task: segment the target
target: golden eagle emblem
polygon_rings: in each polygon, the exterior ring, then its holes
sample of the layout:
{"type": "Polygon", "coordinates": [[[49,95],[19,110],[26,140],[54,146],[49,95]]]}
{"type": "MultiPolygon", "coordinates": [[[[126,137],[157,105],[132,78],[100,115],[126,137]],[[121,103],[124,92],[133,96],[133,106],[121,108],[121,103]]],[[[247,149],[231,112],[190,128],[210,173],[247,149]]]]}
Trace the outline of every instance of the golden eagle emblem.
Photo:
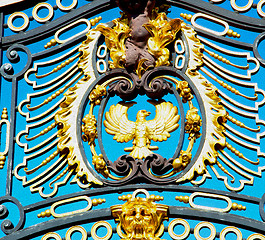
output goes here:
{"type": "Polygon", "coordinates": [[[156,115],[154,119],[147,121],[145,118],[151,114],[145,110],[141,110],[137,113],[135,122],[129,120],[127,112],[128,109],[135,104],[135,102],[125,103],[121,102],[116,105],[111,105],[109,112],[106,113],[105,118],[104,125],[108,134],[114,135],[113,139],[119,142],[127,142],[133,139],[133,147],[123,149],[126,151],[131,153],[129,154],[136,159],[141,159],[145,158],[153,152],[149,150],[156,150],[159,148],[156,146],[150,146],[151,140],[161,142],[166,140],[170,137],[169,133],[175,131],[179,126],[178,122],[180,118],[177,107],[173,106],[172,102],[158,101],[148,101],[156,107],[156,115]]]}

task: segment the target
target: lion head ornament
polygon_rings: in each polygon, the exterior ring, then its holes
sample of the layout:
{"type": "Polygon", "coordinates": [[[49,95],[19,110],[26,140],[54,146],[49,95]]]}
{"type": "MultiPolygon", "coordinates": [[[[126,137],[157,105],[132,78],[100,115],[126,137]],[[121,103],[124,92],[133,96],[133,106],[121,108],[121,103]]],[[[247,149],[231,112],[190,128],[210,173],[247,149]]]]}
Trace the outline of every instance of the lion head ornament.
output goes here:
{"type": "Polygon", "coordinates": [[[144,190],[139,189],[132,194],[134,195],[130,195],[119,197],[119,199],[127,202],[122,205],[116,205],[111,207],[111,210],[116,222],[119,222],[117,229],[117,231],[122,240],[160,240],[160,236],[163,234],[164,230],[163,220],[167,220],[169,218],[167,216],[168,206],[161,204],[156,204],[155,201],[163,200],[163,197],[151,195],[149,197],[149,193],[144,190]],[[146,198],[136,197],[139,191],[146,194],[146,198]]]}

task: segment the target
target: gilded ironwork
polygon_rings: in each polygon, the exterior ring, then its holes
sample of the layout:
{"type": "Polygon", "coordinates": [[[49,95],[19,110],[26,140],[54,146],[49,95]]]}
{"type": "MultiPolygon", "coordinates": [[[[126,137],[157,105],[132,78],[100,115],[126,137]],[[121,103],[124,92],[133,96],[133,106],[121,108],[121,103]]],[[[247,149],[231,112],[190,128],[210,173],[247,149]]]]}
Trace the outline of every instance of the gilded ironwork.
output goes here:
{"type": "MultiPolygon", "coordinates": [[[[237,33],[231,30],[229,23],[216,17],[200,13],[179,15],[192,23],[192,27],[179,19],[168,20],[167,15],[168,6],[149,0],[137,3],[136,10],[118,0],[116,2],[123,12],[121,17],[113,20],[113,24],[100,24],[93,28],[102,18],[98,17],[90,20],[80,19],[69,24],[56,31],[53,39],[45,45],[45,48],[56,47],[55,44],[69,44],[73,38],[78,38],[85,30],[87,39],[67,53],[53,60],[37,63],[25,72],[25,80],[36,90],[51,86],[43,91],[32,94],[28,94],[28,98],[19,104],[18,111],[29,121],[35,122],[17,135],[17,143],[28,153],[27,143],[21,143],[24,134],[26,141],[32,141],[32,146],[37,138],[54,134],[50,138],[57,136],[57,141],[38,152],[38,156],[55,147],[54,151],[39,162],[29,167],[29,160],[35,156],[28,154],[15,170],[15,176],[23,181],[23,185],[31,185],[31,191],[39,191],[43,197],[55,195],[59,186],[65,184],[74,174],[75,180],[81,188],[88,188],[91,184],[106,185],[126,184],[142,178],[151,183],[181,183],[189,180],[194,184],[202,184],[210,174],[207,169],[208,164],[218,179],[222,179],[229,190],[241,191],[245,184],[252,184],[255,176],[260,176],[263,168],[260,164],[260,159],[252,160],[239,151],[238,145],[242,145],[240,138],[259,144],[262,135],[260,126],[251,128],[237,119],[236,114],[231,117],[231,111],[236,112],[235,108],[255,112],[262,103],[257,103],[253,108],[233,101],[222,89],[250,101],[258,101],[258,93],[264,94],[255,84],[244,84],[237,79],[249,79],[259,70],[259,62],[247,52],[233,52],[219,46],[199,36],[201,30],[218,37],[232,36],[239,37],[237,33]],[[179,107],[169,105],[162,112],[163,104],[155,104],[157,113],[155,120],[145,120],[149,113],[143,110],[138,111],[135,122],[128,120],[127,111],[132,101],[139,95],[151,98],[153,102],[166,101],[166,94],[181,98],[182,102],[179,107]],[[106,154],[103,144],[102,124],[108,133],[114,135],[114,140],[122,143],[132,141],[132,146],[123,149],[130,154],[121,154],[116,161],[106,154]],[[178,129],[181,134],[174,154],[167,159],[159,154],[163,149],[151,145],[151,140],[159,142],[167,141],[170,133],[178,129]],[[224,27],[224,31],[220,32],[198,25],[197,18],[204,18],[224,27]],[[86,24],[86,29],[66,39],[60,39],[62,34],[80,23],[86,24]],[[42,176],[52,170],[56,177],[49,176],[49,187],[54,190],[49,194],[42,194],[42,176]],[[37,79],[43,79],[58,72],[58,77],[42,84],[30,80],[30,74],[35,73],[37,79]],[[234,84],[248,86],[253,90],[253,96],[247,96],[232,85],[234,84]],[[256,140],[234,129],[231,123],[257,134],[256,140]],[[105,109],[111,97],[119,97],[127,103],[113,105],[107,110],[105,109]],[[52,71],[39,75],[39,68],[50,64],[57,65],[52,71]],[[236,64],[224,55],[240,57],[246,60],[247,64],[236,64]],[[45,123],[50,124],[31,137],[29,130],[45,123]],[[34,106],[30,101],[45,95],[43,103],[34,106]],[[232,185],[236,180],[235,174],[247,179],[240,182],[240,186],[232,185]],[[83,148],[88,147],[80,142],[81,137],[87,143],[91,153],[88,157],[83,148]],[[238,158],[258,167],[255,171],[240,162],[238,158]],[[45,106],[49,109],[35,117],[30,116],[45,106]],[[89,114],[81,115],[89,103],[89,114]],[[240,69],[241,73],[227,69],[226,65],[232,68],[240,69]],[[23,107],[26,103],[28,112],[23,112],[23,107]],[[30,177],[33,173],[38,174],[37,178],[30,177]],[[199,175],[203,176],[199,181],[195,178],[199,175]],[[254,68],[250,68],[250,62],[255,64],[254,68]],[[58,100],[51,108],[47,106],[58,100]],[[44,120],[45,116],[53,111],[51,115],[44,120]],[[177,112],[183,109],[181,116],[177,112]],[[20,169],[24,169],[25,177],[20,169]],[[101,174],[104,178],[99,177],[97,173],[101,174]],[[45,173],[41,170],[47,167],[45,173]],[[197,25],[198,31],[193,30],[197,25]],[[60,73],[63,68],[67,70],[60,73]]],[[[51,140],[47,139],[33,147],[33,151],[44,146],[51,140]]],[[[264,155],[258,147],[250,145],[249,149],[253,149],[260,156],[264,155]]],[[[251,117],[258,124],[262,124],[254,113],[251,117]]],[[[248,117],[247,113],[239,112],[241,116],[248,117]]]]}
{"type": "Polygon", "coordinates": [[[156,60],[155,63],[155,67],[163,66],[167,66],[170,65],[169,59],[170,55],[170,52],[166,46],[175,40],[177,34],[181,28],[181,23],[183,22],[179,19],[175,19],[168,21],[166,14],[164,12],[160,13],[159,13],[155,20],[150,20],[147,24],[142,25],[147,29],[151,36],[148,40],[147,44],[148,48],[148,51],[154,56],[156,60]]]}
{"type": "Polygon", "coordinates": [[[159,240],[164,231],[163,221],[168,219],[168,206],[161,204],[154,203],[163,199],[163,197],[156,196],[152,195],[150,196],[148,192],[144,190],[139,189],[132,194],[134,195],[128,195],[120,198],[120,200],[128,201],[122,205],[116,205],[111,207],[112,214],[115,220],[118,224],[117,231],[120,237],[124,240],[151,240],[149,239],[159,240]],[[146,193],[146,198],[137,197],[136,195],[141,192],[146,193]]]}
{"type": "Polygon", "coordinates": [[[177,107],[174,107],[171,102],[151,102],[156,108],[156,117],[152,120],[147,121],[146,117],[150,115],[151,113],[144,110],[139,110],[136,116],[136,121],[134,122],[128,120],[127,111],[134,103],[120,103],[115,106],[111,106],[109,112],[106,113],[106,119],[104,123],[107,133],[114,135],[113,139],[119,142],[127,142],[133,139],[133,147],[124,149],[126,151],[130,152],[130,155],[136,159],[141,159],[145,158],[153,152],[150,150],[156,150],[159,148],[155,146],[150,146],[151,140],[160,142],[165,141],[170,137],[169,133],[175,131],[179,126],[178,122],[180,118],[177,107]]]}
{"type": "Polygon", "coordinates": [[[92,91],[89,96],[89,101],[90,99],[91,104],[99,105],[101,101],[102,97],[106,96],[106,89],[105,87],[100,85],[96,85],[95,89],[93,90],[92,91]]]}
{"type": "Polygon", "coordinates": [[[74,0],[65,3],[61,0],[48,0],[43,3],[28,3],[5,6],[0,14],[0,42],[1,104],[5,107],[0,121],[1,139],[0,165],[2,186],[0,200],[0,239],[7,240],[42,239],[71,240],[78,235],[82,239],[107,240],[120,238],[124,240],[135,239],[155,240],[166,239],[182,240],[194,238],[198,240],[224,240],[234,235],[237,239],[256,240],[265,240],[265,196],[260,187],[264,185],[265,156],[264,147],[265,123],[263,115],[265,102],[265,91],[261,89],[265,61],[262,50],[265,40],[265,23],[257,17],[265,15],[262,10],[265,0],[249,0],[241,6],[239,0],[137,0],[96,0],[92,1],[74,0]],[[230,5],[236,13],[229,11],[230,5]],[[126,202],[119,204],[118,199],[126,202]],[[164,204],[155,203],[162,200],[164,204]]]}
{"type": "Polygon", "coordinates": [[[96,130],[97,125],[97,121],[94,115],[88,114],[83,118],[82,122],[85,123],[82,126],[82,131],[84,134],[82,137],[83,141],[88,142],[89,145],[94,144],[95,139],[98,137],[97,132],[97,128],[96,130]]]}
{"type": "Polygon", "coordinates": [[[104,177],[108,178],[109,176],[109,171],[107,167],[106,163],[103,158],[103,156],[101,153],[100,155],[94,154],[92,158],[92,164],[94,165],[95,169],[98,173],[101,173],[104,177]]]}
{"type": "Polygon", "coordinates": [[[199,192],[195,192],[188,196],[176,196],[175,199],[181,202],[188,203],[189,203],[190,207],[198,209],[204,209],[213,211],[224,212],[228,212],[232,210],[240,210],[238,211],[246,210],[246,206],[244,206],[235,202],[232,202],[230,198],[226,196],[221,195],[213,194],[199,192]],[[222,200],[226,201],[227,205],[225,208],[220,208],[217,203],[216,206],[216,207],[208,205],[206,201],[205,204],[201,205],[195,204],[195,198],[199,198],[200,197],[204,199],[206,198],[211,199],[222,200]]]}
{"type": "Polygon", "coordinates": [[[10,129],[10,123],[8,119],[8,115],[7,108],[3,108],[3,109],[0,122],[0,140],[2,135],[1,130],[3,125],[6,125],[6,132],[5,136],[6,136],[5,141],[5,145],[4,151],[0,152],[0,169],[3,169],[5,164],[7,154],[8,154],[9,149],[9,145],[10,129]]]}
{"type": "Polygon", "coordinates": [[[38,218],[41,218],[53,216],[55,218],[62,218],[67,216],[71,216],[74,214],[76,214],[84,212],[91,210],[92,206],[96,206],[98,205],[106,202],[106,200],[104,199],[98,198],[100,199],[92,199],[86,196],[78,196],[80,197],[76,197],[63,200],[56,202],[55,203],[51,205],[50,209],[48,209],[38,214],[38,218]],[[76,210],[74,211],[70,211],[62,213],[62,212],[57,213],[55,212],[56,208],[57,208],[64,205],[69,205],[68,208],[71,209],[71,204],[72,204],[76,202],[82,202],[80,201],[85,201],[87,202],[87,206],[85,208],[76,210]]]}
{"type": "Polygon", "coordinates": [[[96,30],[100,31],[102,34],[106,36],[106,45],[110,51],[110,56],[113,61],[114,62],[110,62],[110,68],[123,68],[126,61],[126,57],[125,52],[126,52],[125,41],[127,37],[129,37],[130,32],[130,28],[129,27],[126,23],[126,21],[118,19],[115,19],[114,21],[113,19],[114,27],[112,28],[102,25],[97,25],[96,30]]]}
{"type": "Polygon", "coordinates": [[[166,14],[164,12],[158,13],[158,9],[154,10],[155,1],[150,0],[146,2],[139,2],[137,6],[139,10],[132,9],[127,5],[117,0],[118,5],[124,12],[121,18],[113,20],[114,26],[111,28],[101,24],[95,28],[105,36],[106,45],[110,51],[110,56],[113,62],[110,62],[110,68],[126,68],[134,71],[140,79],[144,72],[150,68],[170,65],[170,52],[167,47],[167,45],[174,41],[178,32],[180,31],[182,21],[179,19],[175,19],[168,21],[166,14]]]}

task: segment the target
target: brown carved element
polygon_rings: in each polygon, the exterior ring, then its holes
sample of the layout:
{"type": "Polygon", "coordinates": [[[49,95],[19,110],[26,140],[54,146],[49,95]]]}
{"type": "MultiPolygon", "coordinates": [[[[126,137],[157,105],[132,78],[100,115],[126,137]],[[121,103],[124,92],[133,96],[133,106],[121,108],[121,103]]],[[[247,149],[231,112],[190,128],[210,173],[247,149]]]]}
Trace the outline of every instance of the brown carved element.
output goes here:
{"type": "Polygon", "coordinates": [[[95,29],[99,31],[105,36],[106,41],[106,45],[110,51],[110,56],[112,60],[110,62],[110,68],[125,68],[131,76],[134,81],[140,83],[144,73],[151,68],[170,65],[170,52],[167,48],[167,45],[174,41],[178,32],[180,31],[182,21],[179,19],[168,20],[165,12],[159,12],[162,10],[166,10],[166,7],[161,6],[155,9],[155,0],[116,0],[116,3],[123,12],[121,18],[115,19],[113,20],[114,26],[111,28],[100,23],[95,29]]]}
{"type": "Polygon", "coordinates": [[[151,35],[143,25],[148,23],[151,18],[152,10],[155,4],[155,0],[147,0],[149,1],[143,0],[116,0],[116,2],[119,7],[127,16],[129,22],[129,26],[131,30],[130,35],[127,39],[125,43],[126,51],[126,59],[125,68],[132,70],[137,69],[137,65],[141,64],[143,68],[154,67],[155,63],[155,58],[148,52],[147,41],[151,35]]]}

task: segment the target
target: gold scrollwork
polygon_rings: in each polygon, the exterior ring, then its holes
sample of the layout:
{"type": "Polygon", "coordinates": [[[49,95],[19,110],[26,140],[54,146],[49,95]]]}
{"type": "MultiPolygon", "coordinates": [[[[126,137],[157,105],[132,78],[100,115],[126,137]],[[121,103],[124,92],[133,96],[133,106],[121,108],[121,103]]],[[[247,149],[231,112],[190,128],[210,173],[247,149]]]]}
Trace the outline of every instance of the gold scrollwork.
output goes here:
{"type": "Polygon", "coordinates": [[[147,29],[151,36],[148,40],[147,44],[148,48],[148,51],[154,56],[156,60],[155,65],[156,67],[160,66],[164,66],[170,65],[169,60],[169,56],[170,52],[169,51],[166,47],[167,45],[175,40],[176,35],[180,29],[182,21],[179,19],[173,19],[169,21],[168,22],[166,14],[162,12],[158,14],[158,15],[155,20],[151,20],[143,26],[147,29]]]}
{"type": "MultiPolygon", "coordinates": [[[[168,21],[166,14],[162,12],[157,14],[153,19],[149,20],[149,22],[143,25],[150,34],[151,35],[147,42],[148,51],[156,60],[155,67],[166,65],[170,65],[169,58],[170,53],[166,46],[175,40],[176,35],[180,29],[182,21],[179,19],[175,19],[168,21]]],[[[110,52],[110,56],[112,60],[109,63],[111,68],[123,68],[126,61],[126,54],[125,41],[130,35],[130,29],[127,18],[113,19],[114,27],[112,28],[108,27],[102,24],[98,25],[96,29],[102,33],[105,37],[106,45],[110,52]]],[[[136,72],[140,78],[146,69],[143,67],[144,59],[142,59],[138,64],[136,72]]]]}
{"type": "Polygon", "coordinates": [[[35,20],[40,23],[43,23],[48,21],[53,17],[54,11],[52,6],[48,3],[42,2],[43,3],[39,3],[33,8],[32,13],[32,15],[35,20]],[[41,9],[44,8],[48,9],[49,12],[47,16],[45,17],[39,17],[38,14],[39,9],[41,9]]]}
{"type": "Polygon", "coordinates": [[[12,13],[9,17],[7,23],[8,26],[12,31],[17,32],[25,30],[28,27],[29,23],[29,18],[25,13],[21,12],[14,12],[16,13],[12,13]],[[16,18],[20,18],[18,17],[23,18],[24,22],[21,26],[17,27],[13,25],[13,20],[16,18]]]}
{"type": "Polygon", "coordinates": [[[106,38],[105,40],[107,48],[110,50],[110,56],[113,62],[109,61],[110,67],[111,68],[124,68],[124,65],[126,60],[125,53],[126,49],[125,46],[125,42],[126,38],[128,38],[130,33],[130,29],[128,25],[127,26],[126,21],[119,19],[114,19],[112,22],[114,23],[114,27],[112,28],[105,26],[107,25],[99,24],[96,28],[96,30],[100,31],[106,38]]]}
{"type": "MultiPolygon", "coordinates": [[[[176,181],[181,182],[185,180],[192,180],[196,171],[200,175],[206,171],[206,166],[204,162],[206,160],[211,164],[215,164],[217,160],[218,153],[215,147],[217,143],[221,146],[225,147],[225,137],[223,133],[226,129],[219,123],[218,119],[226,119],[227,114],[225,108],[220,105],[221,100],[216,94],[216,88],[212,84],[208,83],[206,79],[200,74],[198,70],[202,67],[203,61],[203,52],[204,46],[199,40],[196,36],[196,33],[193,29],[186,25],[183,25],[181,29],[183,33],[186,37],[187,41],[190,51],[190,55],[187,69],[186,74],[200,90],[201,95],[204,107],[206,111],[206,115],[210,115],[212,116],[211,120],[207,120],[206,129],[206,134],[205,138],[208,140],[205,142],[201,152],[196,162],[185,175],[176,181]],[[213,137],[216,136],[217,138],[213,137]]],[[[191,121],[188,121],[187,120],[186,131],[189,131],[189,128],[196,130],[200,125],[200,121],[199,116],[196,109],[192,110],[192,106],[189,100],[191,121]],[[195,125],[193,129],[193,121],[195,125]],[[190,126],[189,122],[192,124],[190,126]]],[[[190,146],[192,146],[192,141],[196,140],[195,135],[199,136],[200,133],[190,132],[193,136],[190,142],[190,146]]],[[[190,156],[184,156],[187,158],[190,156]]]]}
{"type": "MultiPolygon", "coordinates": [[[[78,62],[78,66],[81,70],[84,75],[84,77],[77,82],[74,87],[69,88],[65,94],[65,100],[61,103],[60,108],[55,115],[55,122],[60,125],[58,132],[58,136],[59,140],[57,146],[60,151],[64,151],[67,150],[67,159],[68,167],[72,167],[75,169],[78,181],[77,182],[80,187],[87,188],[93,182],[102,185],[102,182],[93,175],[87,166],[87,164],[82,159],[81,153],[78,146],[78,138],[76,135],[76,129],[80,126],[76,123],[79,121],[72,121],[77,118],[78,107],[72,107],[75,106],[79,106],[81,103],[84,94],[91,85],[91,84],[96,78],[92,65],[93,51],[100,36],[100,33],[92,29],[87,34],[87,40],[84,41],[79,48],[79,52],[82,54],[78,62]]],[[[91,113],[93,116],[93,110],[92,103],[91,108],[91,113]]]]}

